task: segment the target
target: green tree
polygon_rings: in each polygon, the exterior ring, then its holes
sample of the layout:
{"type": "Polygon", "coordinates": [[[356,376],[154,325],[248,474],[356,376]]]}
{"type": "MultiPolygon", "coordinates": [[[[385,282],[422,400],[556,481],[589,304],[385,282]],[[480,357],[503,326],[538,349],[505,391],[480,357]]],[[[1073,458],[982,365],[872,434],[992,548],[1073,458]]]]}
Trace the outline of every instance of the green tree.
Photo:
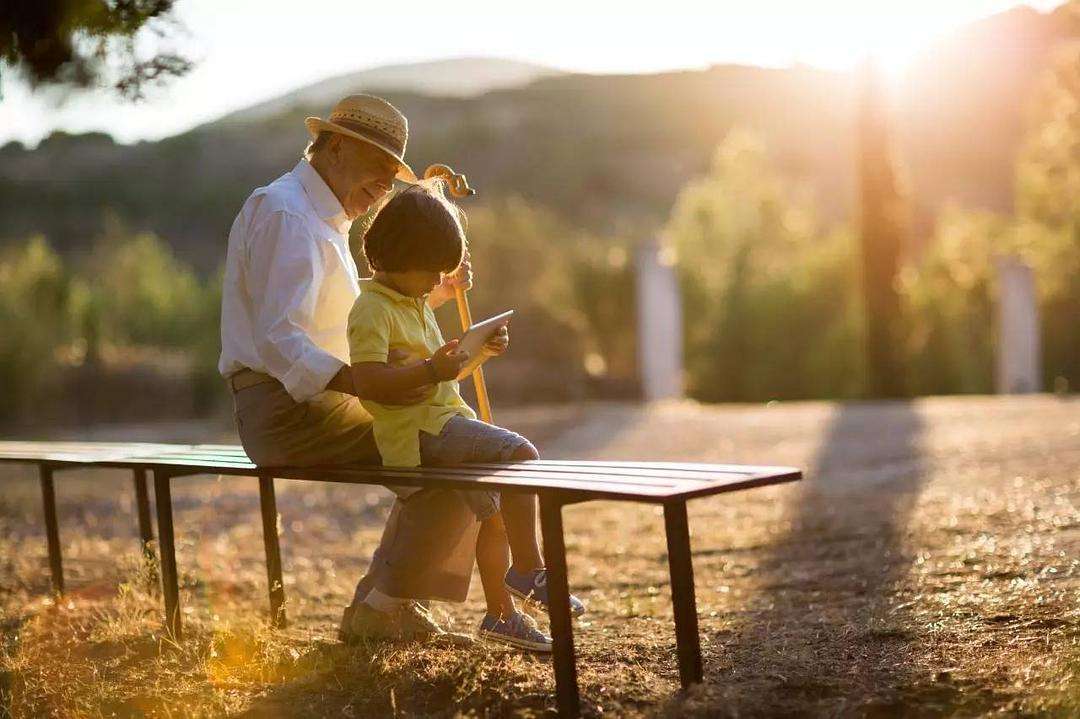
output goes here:
{"type": "Polygon", "coordinates": [[[107,222],[108,229],[97,243],[87,271],[94,312],[99,319],[102,338],[115,344],[153,346],[178,349],[192,349],[207,331],[206,291],[190,267],[176,258],[168,245],[152,233],[131,233],[115,218],[107,222]]]}
{"type": "Polygon", "coordinates": [[[1075,388],[1080,385],[1080,277],[1080,44],[1075,43],[1062,47],[1035,100],[1032,126],[1018,162],[1016,202],[1020,221],[1019,242],[1035,270],[1040,294],[1042,329],[1044,341],[1044,372],[1049,382],[1059,378],[1075,388]]]}
{"type": "Polygon", "coordinates": [[[0,420],[9,421],[19,417],[29,404],[55,393],[55,371],[61,347],[72,339],[71,282],[60,260],[42,236],[36,236],[23,243],[9,245],[0,255],[0,324],[4,329],[4,341],[0,342],[0,396],[5,398],[0,404],[0,420]]]}
{"type": "Polygon", "coordinates": [[[136,40],[143,28],[152,28],[158,41],[175,22],[169,17],[175,0],[14,0],[0,4],[0,60],[23,71],[32,84],[55,83],[84,88],[109,83],[121,96],[139,100],[147,83],[183,75],[191,69],[190,61],[173,52],[156,51],[148,57],[138,53],[136,40]]]}
{"type": "Polygon", "coordinates": [[[861,389],[853,239],[849,232],[823,232],[818,226],[810,196],[777,176],[759,139],[744,132],[732,132],[718,149],[709,175],[686,185],[681,191],[664,232],[676,252],[684,297],[687,386],[690,395],[705,401],[753,401],[769,399],[856,395],[861,389]]]}
{"type": "Polygon", "coordinates": [[[951,207],[941,216],[925,253],[901,273],[900,288],[906,313],[907,340],[903,348],[909,370],[909,388],[915,395],[993,392],[994,310],[997,292],[994,258],[1016,252],[1015,227],[1010,219],[984,212],[974,212],[951,207]]]}

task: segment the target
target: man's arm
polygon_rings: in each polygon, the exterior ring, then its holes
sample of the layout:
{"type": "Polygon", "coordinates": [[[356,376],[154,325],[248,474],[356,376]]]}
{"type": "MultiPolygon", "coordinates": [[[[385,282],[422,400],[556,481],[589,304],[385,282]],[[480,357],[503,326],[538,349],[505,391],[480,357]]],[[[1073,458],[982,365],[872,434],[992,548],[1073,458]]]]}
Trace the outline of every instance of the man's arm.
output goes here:
{"type": "MultiPolygon", "coordinates": [[[[347,366],[343,366],[333,377],[327,385],[325,389],[344,393],[356,396],[359,396],[355,388],[351,369],[347,366]]],[[[361,397],[364,399],[373,399],[366,397],[361,397]]]]}
{"type": "Polygon", "coordinates": [[[322,244],[310,235],[303,218],[277,210],[263,220],[249,239],[248,250],[250,259],[249,288],[252,299],[257,305],[255,314],[256,348],[267,372],[280,381],[295,401],[304,402],[325,389],[346,366],[344,362],[319,347],[310,338],[307,331],[315,325],[315,311],[321,284],[326,272],[327,261],[322,254],[322,244]]]}

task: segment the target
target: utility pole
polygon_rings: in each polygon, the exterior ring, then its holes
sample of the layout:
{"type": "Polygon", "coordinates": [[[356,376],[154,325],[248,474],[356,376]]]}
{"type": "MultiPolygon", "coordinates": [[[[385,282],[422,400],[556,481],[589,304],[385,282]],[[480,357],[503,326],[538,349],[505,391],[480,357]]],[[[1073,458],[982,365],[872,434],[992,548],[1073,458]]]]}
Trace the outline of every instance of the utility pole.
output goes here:
{"type": "Polygon", "coordinates": [[[896,286],[897,270],[906,227],[905,204],[901,196],[892,160],[888,118],[888,105],[878,68],[871,58],[863,63],[859,76],[857,130],[857,172],[859,187],[862,284],[865,316],[865,351],[867,370],[867,394],[872,397],[898,397],[906,395],[902,346],[900,302],[896,286]]]}

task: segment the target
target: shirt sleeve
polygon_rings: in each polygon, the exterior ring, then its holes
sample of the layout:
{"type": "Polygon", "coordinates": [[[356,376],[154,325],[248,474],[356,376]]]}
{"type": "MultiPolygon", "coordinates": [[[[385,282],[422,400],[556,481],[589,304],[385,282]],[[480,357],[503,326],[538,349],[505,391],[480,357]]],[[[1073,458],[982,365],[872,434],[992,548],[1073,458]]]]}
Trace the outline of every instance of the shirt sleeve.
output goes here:
{"type": "Polygon", "coordinates": [[[325,389],[330,380],[345,366],[341,360],[317,346],[311,339],[307,329],[317,325],[315,312],[321,284],[326,274],[326,264],[318,238],[312,236],[302,218],[278,210],[257,226],[249,239],[249,288],[253,303],[256,328],[255,347],[268,372],[280,381],[295,401],[304,402],[325,389]]]}
{"type": "Polygon", "coordinates": [[[387,309],[379,302],[368,299],[367,295],[361,294],[350,313],[348,323],[348,340],[351,362],[354,364],[364,362],[387,362],[389,354],[390,324],[391,320],[387,309]]]}

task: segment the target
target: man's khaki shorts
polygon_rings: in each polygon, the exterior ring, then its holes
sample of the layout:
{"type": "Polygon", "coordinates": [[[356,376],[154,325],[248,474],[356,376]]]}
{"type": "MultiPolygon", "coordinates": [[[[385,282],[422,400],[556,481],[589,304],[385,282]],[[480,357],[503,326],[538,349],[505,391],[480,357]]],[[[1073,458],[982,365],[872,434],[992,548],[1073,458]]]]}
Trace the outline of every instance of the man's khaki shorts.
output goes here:
{"type": "Polygon", "coordinates": [[[330,390],[319,393],[307,402],[297,403],[277,381],[267,381],[234,392],[235,418],[241,442],[252,461],[261,466],[304,466],[328,464],[382,464],[372,432],[372,418],[355,396],[330,390]]]}

